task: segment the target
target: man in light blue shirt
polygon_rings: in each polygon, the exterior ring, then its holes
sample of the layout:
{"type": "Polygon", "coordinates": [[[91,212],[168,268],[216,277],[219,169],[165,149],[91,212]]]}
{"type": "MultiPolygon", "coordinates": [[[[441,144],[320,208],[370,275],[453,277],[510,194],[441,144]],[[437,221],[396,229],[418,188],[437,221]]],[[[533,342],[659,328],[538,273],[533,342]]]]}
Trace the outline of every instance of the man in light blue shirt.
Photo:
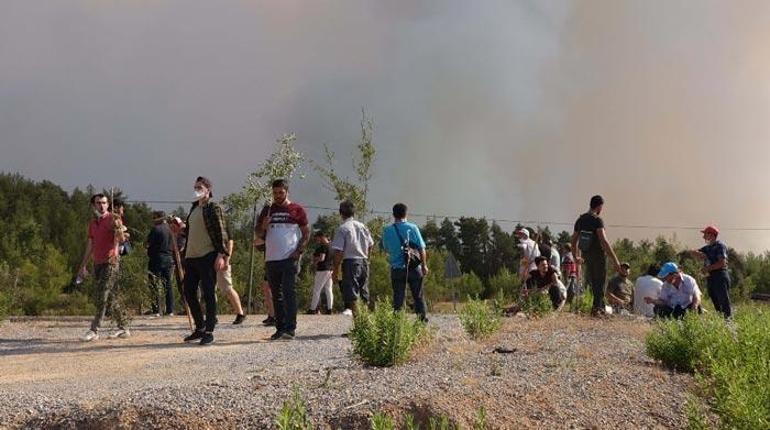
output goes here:
{"type": "Polygon", "coordinates": [[[401,310],[405,300],[405,291],[407,284],[411,291],[415,305],[415,311],[423,322],[427,322],[426,310],[422,286],[424,277],[428,274],[426,246],[419,229],[416,225],[406,221],[407,207],[404,203],[398,203],[393,206],[394,223],[384,228],[382,238],[382,244],[389,257],[389,262],[391,269],[391,280],[393,291],[393,306],[395,311],[401,310]],[[407,259],[406,250],[412,248],[412,256],[407,259]],[[419,257],[420,263],[415,265],[415,257],[419,257]]]}

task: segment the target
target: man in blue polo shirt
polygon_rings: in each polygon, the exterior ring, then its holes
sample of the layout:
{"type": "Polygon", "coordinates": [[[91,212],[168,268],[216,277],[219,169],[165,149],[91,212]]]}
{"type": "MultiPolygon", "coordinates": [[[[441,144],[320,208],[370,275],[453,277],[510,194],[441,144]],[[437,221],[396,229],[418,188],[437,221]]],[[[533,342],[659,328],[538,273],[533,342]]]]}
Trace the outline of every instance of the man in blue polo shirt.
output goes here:
{"type": "Polygon", "coordinates": [[[731,280],[727,268],[727,247],[722,241],[716,240],[719,232],[716,226],[710,225],[701,230],[706,245],[698,250],[690,251],[691,255],[704,261],[703,273],[707,275],[707,290],[716,310],[722,313],[726,319],[730,319],[732,315],[730,300],[728,291],[731,284],[731,280]]]}
{"type": "Polygon", "coordinates": [[[395,311],[399,311],[403,306],[405,298],[405,290],[407,283],[414,299],[415,311],[421,320],[427,322],[426,310],[422,286],[424,277],[428,274],[426,246],[419,229],[416,225],[406,221],[407,207],[404,203],[398,203],[393,206],[394,223],[384,228],[382,238],[382,244],[389,257],[389,262],[391,269],[391,280],[393,291],[393,306],[395,311]],[[407,259],[405,249],[411,247],[415,256],[419,256],[420,264],[411,264],[407,259]]]}

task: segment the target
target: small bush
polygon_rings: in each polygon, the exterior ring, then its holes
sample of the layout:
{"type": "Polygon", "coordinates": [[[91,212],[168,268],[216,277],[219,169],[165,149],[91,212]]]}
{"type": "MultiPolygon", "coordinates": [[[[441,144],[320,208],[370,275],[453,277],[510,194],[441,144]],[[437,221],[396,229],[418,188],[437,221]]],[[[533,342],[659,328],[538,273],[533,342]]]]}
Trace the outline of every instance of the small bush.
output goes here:
{"type": "Polygon", "coordinates": [[[469,298],[468,302],[464,305],[459,316],[461,324],[468,335],[474,339],[481,339],[486,337],[497,331],[501,325],[500,312],[493,307],[489,305],[486,301],[469,298]]]}
{"type": "Polygon", "coordinates": [[[363,304],[359,304],[358,312],[353,321],[353,326],[349,334],[353,347],[353,353],[365,363],[370,365],[386,367],[401,364],[407,360],[413,347],[427,332],[425,324],[407,315],[404,311],[394,312],[390,300],[386,299],[378,302],[373,311],[369,311],[363,304]]]}
{"type": "MultiPolygon", "coordinates": [[[[662,361],[666,366],[691,372],[697,372],[697,381],[704,394],[713,400],[712,408],[720,417],[722,427],[741,429],[770,428],[770,348],[770,312],[759,307],[746,306],[736,315],[734,323],[727,323],[717,314],[701,315],[689,314],[682,321],[672,320],[659,321],[647,338],[647,352],[651,356],[662,361]]],[[[691,422],[695,424],[702,422],[694,411],[691,415],[691,422]]]]}
{"type": "Polygon", "coordinates": [[[370,426],[371,430],[392,430],[396,429],[394,420],[386,414],[380,412],[373,415],[370,419],[370,426]]]}
{"type": "Polygon", "coordinates": [[[276,428],[280,430],[312,430],[313,426],[306,409],[306,406],[297,389],[295,389],[292,398],[286,401],[283,405],[275,421],[276,428]]]}
{"type": "Polygon", "coordinates": [[[548,294],[539,292],[532,290],[527,296],[522,298],[521,303],[521,311],[525,313],[529,316],[539,317],[553,311],[552,303],[548,294]]]}

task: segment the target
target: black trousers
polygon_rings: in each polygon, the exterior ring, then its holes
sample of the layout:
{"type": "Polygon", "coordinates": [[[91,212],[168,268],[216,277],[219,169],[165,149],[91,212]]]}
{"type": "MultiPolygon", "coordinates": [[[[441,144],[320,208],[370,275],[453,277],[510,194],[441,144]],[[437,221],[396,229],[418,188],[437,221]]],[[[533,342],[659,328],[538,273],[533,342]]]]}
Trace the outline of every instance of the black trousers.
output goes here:
{"type": "Polygon", "coordinates": [[[184,291],[185,297],[195,324],[196,330],[204,330],[208,332],[213,332],[217,322],[217,306],[215,290],[216,276],[214,265],[217,256],[217,252],[212,252],[202,257],[194,258],[186,258],[184,261],[185,272],[184,281],[184,291]],[[198,296],[198,290],[200,287],[206,308],[206,317],[204,321],[201,305],[198,296]]]}
{"type": "Polygon", "coordinates": [[[716,310],[724,315],[725,318],[732,318],[732,313],[729,295],[729,289],[731,284],[731,280],[727,271],[728,270],[718,270],[710,273],[707,279],[707,290],[710,297],[716,310]]]}
{"type": "Polygon", "coordinates": [[[595,311],[604,311],[605,307],[606,274],[607,270],[607,266],[606,257],[603,256],[595,258],[586,258],[587,275],[587,279],[591,287],[593,298],[593,302],[592,309],[595,311]]]}

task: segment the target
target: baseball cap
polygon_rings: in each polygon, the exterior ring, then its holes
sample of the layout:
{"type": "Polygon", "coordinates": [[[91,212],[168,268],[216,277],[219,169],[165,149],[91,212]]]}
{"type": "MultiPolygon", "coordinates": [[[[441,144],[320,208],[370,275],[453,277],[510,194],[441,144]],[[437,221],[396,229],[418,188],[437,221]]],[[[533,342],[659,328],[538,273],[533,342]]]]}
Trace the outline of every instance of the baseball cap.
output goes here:
{"type": "Polygon", "coordinates": [[[518,230],[517,229],[517,233],[524,235],[527,238],[531,237],[530,236],[529,230],[526,228],[522,228],[518,230]]]}
{"type": "Polygon", "coordinates": [[[673,273],[675,273],[679,271],[679,269],[676,263],[672,262],[666,262],[661,268],[657,275],[658,278],[664,278],[673,273]]]}
{"type": "Polygon", "coordinates": [[[712,225],[707,225],[702,231],[701,229],[701,233],[706,233],[715,235],[715,236],[719,234],[719,230],[716,226],[712,225]]]}

